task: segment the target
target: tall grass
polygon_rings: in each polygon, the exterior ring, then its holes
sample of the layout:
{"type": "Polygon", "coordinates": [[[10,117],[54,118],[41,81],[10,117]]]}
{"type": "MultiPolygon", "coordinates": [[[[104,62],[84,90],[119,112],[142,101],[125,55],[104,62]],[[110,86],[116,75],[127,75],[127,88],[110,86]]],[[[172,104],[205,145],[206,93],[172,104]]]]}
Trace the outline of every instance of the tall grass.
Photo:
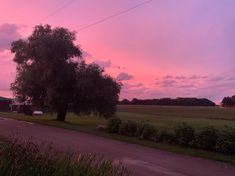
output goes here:
{"type": "Polygon", "coordinates": [[[0,176],[128,176],[130,173],[121,163],[115,164],[110,160],[104,159],[103,157],[99,157],[93,154],[88,154],[84,155],[76,153],[68,152],[64,153],[56,150],[50,145],[49,146],[41,145],[35,143],[30,140],[25,140],[14,138],[2,145],[0,151],[0,176]]]}

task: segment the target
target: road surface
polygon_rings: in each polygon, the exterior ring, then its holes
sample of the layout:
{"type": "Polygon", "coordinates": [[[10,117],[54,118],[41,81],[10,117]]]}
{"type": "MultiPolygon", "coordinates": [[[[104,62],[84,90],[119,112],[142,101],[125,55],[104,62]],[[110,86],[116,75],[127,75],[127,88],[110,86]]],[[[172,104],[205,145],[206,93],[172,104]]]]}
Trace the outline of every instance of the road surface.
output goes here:
{"type": "Polygon", "coordinates": [[[155,149],[113,140],[95,136],[75,131],[68,130],[60,128],[42,125],[9,119],[0,118],[0,135],[8,137],[17,133],[27,138],[32,137],[39,141],[49,142],[53,142],[54,145],[58,146],[62,149],[69,149],[67,148],[85,153],[96,153],[105,156],[114,160],[122,160],[123,162],[131,172],[133,176],[213,176],[235,176],[235,167],[224,163],[186,156],[176,154],[155,149]]]}

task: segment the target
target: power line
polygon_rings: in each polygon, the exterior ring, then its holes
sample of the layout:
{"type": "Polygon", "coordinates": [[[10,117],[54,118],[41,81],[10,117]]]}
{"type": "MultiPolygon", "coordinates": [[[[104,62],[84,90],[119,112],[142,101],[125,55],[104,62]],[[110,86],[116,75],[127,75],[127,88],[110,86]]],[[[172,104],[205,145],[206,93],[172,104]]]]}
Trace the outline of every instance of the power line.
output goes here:
{"type": "Polygon", "coordinates": [[[51,13],[45,17],[40,20],[39,20],[37,24],[42,22],[43,21],[44,21],[49,18],[55,15],[61,11],[69,6],[75,2],[77,0],[71,0],[71,1],[65,4],[51,13]]]}
{"type": "Polygon", "coordinates": [[[92,23],[82,27],[76,30],[77,31],[81,31],[96,25],[104,22],[119,16],[133,10],[146,4],[151,2],[153,0],[150,0],[143,2],[134,6],[119,12],[104,18],[96,21],[92,23]]]}

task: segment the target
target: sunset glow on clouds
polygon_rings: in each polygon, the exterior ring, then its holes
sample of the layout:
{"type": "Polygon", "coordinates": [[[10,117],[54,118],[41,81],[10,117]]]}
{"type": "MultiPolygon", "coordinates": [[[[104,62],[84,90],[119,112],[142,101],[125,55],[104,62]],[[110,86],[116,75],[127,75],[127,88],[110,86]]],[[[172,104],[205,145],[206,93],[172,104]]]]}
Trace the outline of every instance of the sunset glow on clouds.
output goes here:
{"type": "MultiPolygon", "coordinates": [[[[235,94],[235,1],[231,0],[154,0],[147,4],[134,10],[105,22],[77,32],[77,42],[84,52],[84,56],[90,63],[94,62],[105,68],[106,72],[116,78],[122,81],[123,85],[121,94],[121,98],[150,98],[173,97],[206,97],[219,103],[224,96],[228,96],[235,94]]],[[[76,0],[64,9],[56,13],[55,11],[69,2],[66,0],[48,0],[42,1],[20,0],[1,0],[0,13],[0,96],[11,96],[9,89],[9,85],[13,81],[15,74],[15,68],[9,48],[11,41],[30,35],[34,26],[39,23],[44,24],[49,24],[54,27],[59,26],[68,28],[75,31],[80,28],[101,19],[145,1],[143,0],[76,0]]]]}

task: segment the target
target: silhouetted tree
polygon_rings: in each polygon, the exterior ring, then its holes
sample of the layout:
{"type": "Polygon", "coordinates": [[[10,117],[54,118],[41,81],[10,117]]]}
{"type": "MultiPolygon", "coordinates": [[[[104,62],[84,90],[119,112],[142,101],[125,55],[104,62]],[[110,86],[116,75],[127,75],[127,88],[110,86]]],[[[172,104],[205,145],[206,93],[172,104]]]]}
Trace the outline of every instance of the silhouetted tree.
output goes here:
{"type": "MultiPolygon", "coordinates": [[[[80,48],[74,44],[75,38],[75,33],[70,31],[67,29],[58,27],[53,29],[48,25],[44,26],[40,25],[36,26],[32,34],[28,39],[15,41],[12,44],[11,50],[15,55],[14,60],[17,64],[17,73],[15,81],[11,86],[12,89],[16,97],[22,101],[30,100],[35,106],[45,107],[52,111],[57,112],[57,120],[64,121],[68,108],[72,107],[75,112],[92,111],[96,111],[95,107],[100,106],[101,102],[100,94],[105,92],[108,86],[114,85],[119,88],[119,84],[107,75],[103,75],[101,69],[97,66],[89,66],[84,63],[80,64],[74,59],[76,58],[81,60],[82,53],[80,48]],[[91,72],[95,72],[97,78],[95,83],[92,79],[86,79],[87,73],[90,67],[91,72]],[[89,85],[89,92],[85,95],[82,91],[88,83],[89,85]],[[84,69],[85,71],[84,75],[79,75],[84,73],[79,69],[84,69]],[[109,80],[109,85],[103,80],[109,80]],[[98,83],[99,85],[99,92],[97,92],[97,88],[98,83]]],[[[107,107],[107,111],[103,110],[98,112],[108,118],[112,115],[116,106],[115,102],[108,102],[108,100],[112,100],[112,98],[104,100],[107,100],[106,104],[111,103],[110,107],[107,107]],[[113,109],[111,114],[108,108],[113,109]]],[[[120,88],[112,94],[115,98],[119,96],[120,88]]]]}
{"type": "Polygon", "coordinates": [[[130,104],[130,101],[127,99],[123,99],[123,100],[119,102],[119,104],[126,105],[130,104]]]}
{"type": "Polygon", "coordinates": [[[222,106],[225,107],[234,107],[235,105],[235,103],[234,98],[230,97],[224,97],[221,103],[222,106]]]}
{"type": "Polygon", "coordinates": [[[83,113],[89,114],[94,113],[104,117],[108,118],[112,116],[116,110],[116,106],[118,102],[121,85],[108,75],[102,73],[105,71],[96,64],[90,64],[88,65],[83,62],[81,62],[78,69],[77,76],[77,82],[75,87],[74,102],[72,107],[74,112],[78,114],[83,113]]]}

